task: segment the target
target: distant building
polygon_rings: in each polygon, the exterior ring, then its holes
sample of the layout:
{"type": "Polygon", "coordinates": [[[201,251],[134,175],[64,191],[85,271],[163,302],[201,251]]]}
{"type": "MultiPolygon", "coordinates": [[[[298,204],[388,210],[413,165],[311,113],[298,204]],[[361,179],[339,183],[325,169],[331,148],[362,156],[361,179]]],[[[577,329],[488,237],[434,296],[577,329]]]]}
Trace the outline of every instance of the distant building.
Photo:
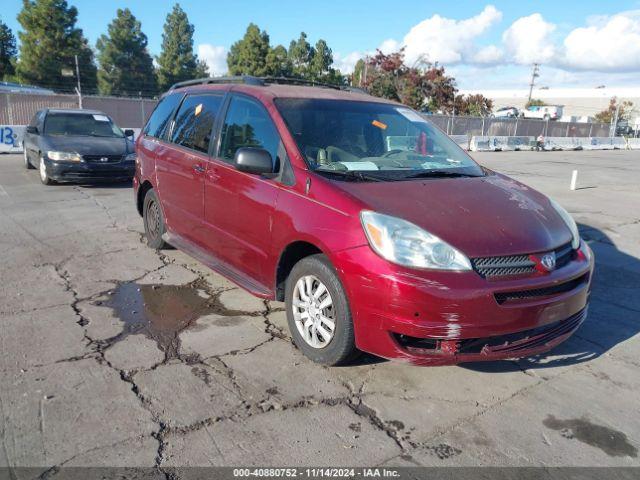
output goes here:
{"type": "MultiPolygon", "coordinates": [[[[608,107],[611,98],[615,96],[620,100],[629,100],[633,102],[636,108],[640,113],[640,87],[604,87],[600,88],[535,88],[532,94],[532,99],[539,99],[550,105],[564,105],[563,115],[567,117],[592,117],[608,107]]],[[[511,106],[522,109],[528,101],[529,89],[511,90],[489,90],[462,90],[461,94],[473,94],[480,93],[493,101],[494,110],[504,107],[511,106]]]]}

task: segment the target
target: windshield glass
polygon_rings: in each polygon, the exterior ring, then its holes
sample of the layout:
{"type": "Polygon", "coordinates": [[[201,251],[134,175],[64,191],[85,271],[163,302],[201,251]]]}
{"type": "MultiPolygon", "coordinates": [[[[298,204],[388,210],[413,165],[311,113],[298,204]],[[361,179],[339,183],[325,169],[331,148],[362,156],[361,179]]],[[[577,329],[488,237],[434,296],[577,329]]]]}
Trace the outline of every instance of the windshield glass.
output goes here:
{"type": "Polygon", "coordinates": [[[50,112],[46,115],[44,130],[44,135],[81,136],[114,137],[121,138],[125,136],[120,128],[116,126],[108,116],[101,114],[57,113],[50,112]]]}
{"type": "Polygon", "coordinates": [[[302,154],[311,168],[320,173],[327,172],[364,180],[378,179],[383,180],[400,180],[408,178],[421,178],[443,176],[483,176],[483,170],[446,135],[413,110],[399,105],[351,101],[307,99],[277,99],[276,104],[302,154]],[[363,172],[367,175],[354,175],[363,172]]]}

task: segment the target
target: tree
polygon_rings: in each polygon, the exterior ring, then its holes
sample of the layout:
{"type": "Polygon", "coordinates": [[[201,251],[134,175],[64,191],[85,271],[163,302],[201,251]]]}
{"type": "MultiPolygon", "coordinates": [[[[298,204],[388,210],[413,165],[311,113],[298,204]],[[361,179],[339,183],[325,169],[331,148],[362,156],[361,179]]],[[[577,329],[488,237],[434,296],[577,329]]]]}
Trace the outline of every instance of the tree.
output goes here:
{"type": "Polygon", "coordinates": [[[456,95],[453,103],[453,107],[456,115],[483,116],[488,116],[491,112],[493,108],[493,101],[485,97],[481,94],[475,94],[471,95],[456,95]]]}
{"type": "Polygon", "coordinates": [[[373,95],[398,101],[416,109],[428,108],[433,111],[442,110],[451,111],[457,89],[453,77],[447,76],[444,68],[437,65],[425,64],[422,68],[406,66],[404,62],[404,48],[397,52],[385,54],[378,50],[375,56],[368,58],[365,65],[367,73],[366,80],[362,79],[362,85],[373,95]]]}
{"type": "Polygon", "coordinates": [[[346,80],[339,71],[333,68],[333,56],[332,51],[327,44],[325,40],[321,39],[316,42],[312,55],[308,70],[308,75],[310,79],[320,82],[334,84],[344,84],[346,80]]]}
{"type": "Polygon", "coordinates": [[[7,25],[0,21],[0,80],[3,80],[15,74],[15,62],[17,50],[16,47],[16,40],[11,30],[7,25]]]}
{"type": "MultiPolygon", "coordinates": [[[[228,71],[232,75],[247,75],[264,76],[269,74],[267,66],[267,57],[270,52],[269,37],[266,31],[261,31],[257,25],[250,23],[243,38],[232,45],[227,56],[228,71]]],[[[272,64],[270,68],[274,68],[272,64]]]]}
{"type": "Polygon", "coordinates": [[[543,100],[539,99],[530,99],[525,105],[525,109],[528,109],[529,107],[536,106],[546,106],[547,104],[543,100]]]}
{"type": "Polygon", "coordinates": [[[274,48],[270,48],[266,58],[265,67],[266,71],[266,75],[276,77],[290,77],[292,74],[292,66],[288,57],[288,53],[284,46],[278,45],[274,48]]]}
{"type": "Polygon", "coordinates": [[[19,34],[20,42],[20,55],[16,68],[17,78],[22,82],[51,88],[57,91],[72,92],[77,84],[75,75],[63,75],[63,70],[75,73],[75,56],[78,56],[82,90],[86,92],[94,91],[96,87],[96,69],[92,51],[80,28],[76,28],[77,8],[68,6],[66,0],[23,0],[23,7],[17,18],[23,29],[19,34]]]}
{"type": "Polygon", "coordinates": [[[354,70],[351,77],[351,85],[357,87],[361,87],[364,80],[365,62],[363,59],[359,59],[354,66],[354,70]]]}
{"type": "Polygon", "coordinates": [[[609,106],[604,110],[596,114],[594,118],[598,122],[610,124],[615,118],[616,111],[619,107],[618,116],[618,121],[625,120],[629,120],[632,111],[634,106],[633,102],[626,100],[619,103],[617,97],[612,97],[610,100],[609,106]]]}
{"type": "Polygon", "coordinates": [[[100,67],[98,74],[98,84],[100,93],[107,95],[134,95],[153,96],[157,94],[157,82],[152,59],[147,50],[147,38],[141,29],[141,24],[128,8],[117,10],[116,17],[108,27],[108,35],[101,35],[97,42],[98,56],[100,67]]]}
{"type": "Polygon", "coordinates": [[[167,15],[164,29],[161,54],[157,57],[158,67],[158,84],[161,91],[167,90],[173,83],[200,77],[208,76],[208,70],[205,63],[200,62],[193,50],[193,42],[194,26],[190,24],[186,13],[179,4],[175,4],[172,12],[167,15]]]}
{"type": "Polygon", "coordinates": [[[291,40],[288,52],[288,58],[291,63],[293,76],[299,78],[306,78],[309,74],[309,67],[315,52],[312,46],[307,40],[307,36],[305,32],[301,32],[298,40],[291,40]]]}

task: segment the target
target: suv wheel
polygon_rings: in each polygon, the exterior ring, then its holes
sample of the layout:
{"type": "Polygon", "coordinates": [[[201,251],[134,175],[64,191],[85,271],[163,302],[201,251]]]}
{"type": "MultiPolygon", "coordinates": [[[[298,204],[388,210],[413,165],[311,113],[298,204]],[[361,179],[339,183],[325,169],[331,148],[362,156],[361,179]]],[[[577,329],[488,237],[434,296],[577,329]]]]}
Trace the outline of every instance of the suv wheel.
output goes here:
{"type": "Polygon", "coordinates": [[[41,156],[39,164],[39,171],[41,183],[45,185],[52,185],[55,183],[49,176],[46,170],[46,165],[44,160],[41,156]]]}
{"type": "Polygon", "coordinates": [[[354,328],[345,291],[335,271],[326,256],[319,254],[302,259],[294,266],[287,280],[285,296],[288,324],[295,344],[307,357],[318,363],[329,365],[343,364],[355,358],[359,352],[355,346],[354,328]]]}
{"type": "Polygon", "coordinates": [[[151,189],[145,195],[143,206],[143,219],[146,237],[148,246],[154,249],[159,250],[165,248],[167,245],[162,238],[162,236],[166,231],[164,219],[161,207],[155,191],[151,189]]]}
{"type": "Polygon", "coordinates": [[[28,169],[34,169],[33,165],[30,162],[28,158],[27,148],[23,147],[23,151],[25,168],[28,169]]]}

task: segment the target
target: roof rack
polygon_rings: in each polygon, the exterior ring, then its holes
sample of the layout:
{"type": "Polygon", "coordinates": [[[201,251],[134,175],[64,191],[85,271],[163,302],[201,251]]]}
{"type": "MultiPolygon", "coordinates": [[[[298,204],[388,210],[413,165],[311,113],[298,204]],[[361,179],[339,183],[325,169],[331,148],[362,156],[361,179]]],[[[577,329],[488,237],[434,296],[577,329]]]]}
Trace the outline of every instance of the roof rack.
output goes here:
{"type": "Polygon", "coordinates": [[[317,82],[316,81],[292,77],[259,77],[246,75],[241,76],[211,77],[189,80],[177,83],[171,86],[170,91],[188,86],[212,84],[243,84],[257,86],[264,86],[268,84],[299,85],[342,90],[357,93],[368,94],[365,90],[355,87],[317,82]]]}
{"type": "Polygon", "coordinates": [[[217,84],[223,84],[242,83],[250,85],[264,86],[264,81],[258,77],[247,75],[240,76],[214,77],[208,77],[184,81],[176,83],[170,87],[170,90],[196,85],[217,84]]]}

